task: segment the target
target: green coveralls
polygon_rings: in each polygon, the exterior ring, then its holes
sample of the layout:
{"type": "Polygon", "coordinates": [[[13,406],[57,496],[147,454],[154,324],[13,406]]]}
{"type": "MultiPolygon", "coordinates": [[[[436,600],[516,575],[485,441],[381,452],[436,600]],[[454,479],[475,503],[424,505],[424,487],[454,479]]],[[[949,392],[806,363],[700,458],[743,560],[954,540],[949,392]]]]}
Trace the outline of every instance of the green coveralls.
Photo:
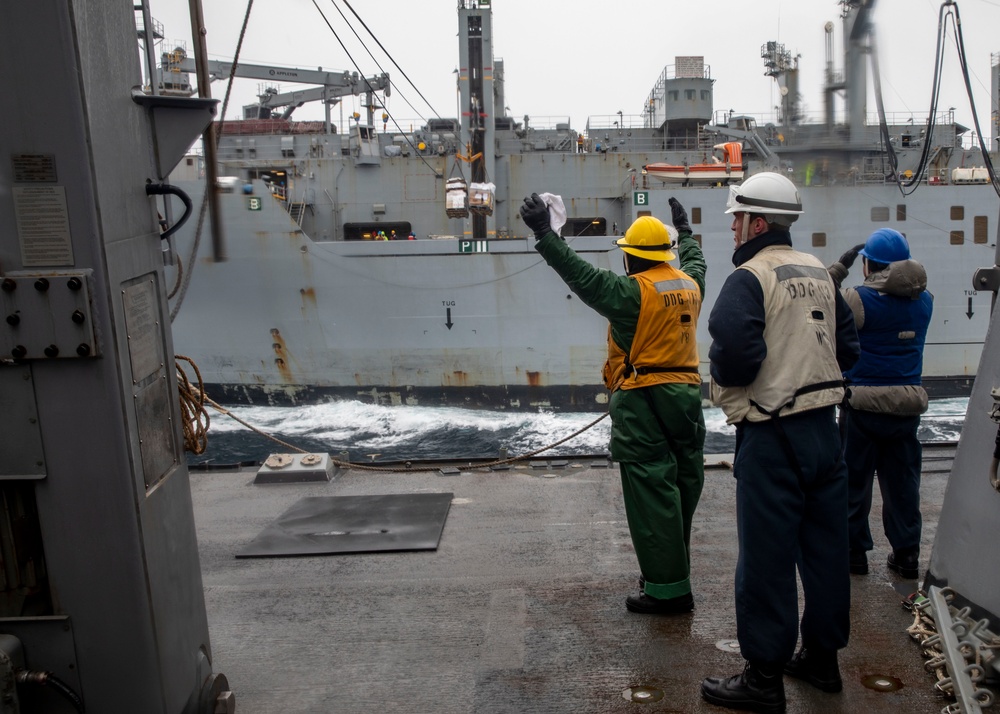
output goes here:
{"type": "MultiPolygon", "coordinates": [[[[689,547],[692,518],[702,490],[704,475],[703,452],[705,433],[700,384],[662,384],[642,389],[616,390],[609,401],[612,426],[610,449],[612,460],[619,462],[626,514],[632,541],[649,596],[662,599],[678,597],[691,592],[689,547]],[[655,408],[655,415],[642,391],[648,393],[655,408]]],[[[597,268],[581,258],[555,233],[550,232],[536,242],[536,248],[572,291],[586,304],[609,320],[613,341],[628,354],[636,331],[642,294],[636,280],[597,268]]],[[[682,233],[677,244],[681,270],[697,283],[703,297],[706,265],[701,249],[690,233],[682,233]]]]}

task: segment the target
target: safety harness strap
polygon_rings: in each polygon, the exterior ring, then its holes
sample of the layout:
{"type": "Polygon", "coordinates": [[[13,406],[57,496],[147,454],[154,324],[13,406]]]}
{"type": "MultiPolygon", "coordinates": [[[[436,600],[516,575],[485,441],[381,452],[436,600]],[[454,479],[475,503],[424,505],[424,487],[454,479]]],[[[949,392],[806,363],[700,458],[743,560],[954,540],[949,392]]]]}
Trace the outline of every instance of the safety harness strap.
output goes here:
{"type": "Polygon", "coordinates": [[[698,367],[692,366],[664,367],[638,367],[628,364],[625,369],[630,369],[633,376],[657,373],[699,373],[698,367]]]}
{"type": "Polygon", "coordinates": [[[749,400],[750,404],[761,413],[774,419],[778,418],[781,411],[786,408],[793,406],[798,396],[805,394],[832,388],[842,387],[844,384],[843,380],[830,380],[805,386],[798,389],[794,392],[791,399],[786,403],[775,409],[769,411],[761,406],[752,399],[749,400]]]}
{"type": "Polygon", "coordinates": [[[781,410],[794,405],[798,396],[809,393],[843,386],[843,380],[832,380],[805,386],[796,390],[789,402],[771,411],[765,409],[751,399],[750,404],[763,414],[770,416],[788,460],[799,476],[801,482],[804,472],[781,422],[780,414],[781,410]]]}

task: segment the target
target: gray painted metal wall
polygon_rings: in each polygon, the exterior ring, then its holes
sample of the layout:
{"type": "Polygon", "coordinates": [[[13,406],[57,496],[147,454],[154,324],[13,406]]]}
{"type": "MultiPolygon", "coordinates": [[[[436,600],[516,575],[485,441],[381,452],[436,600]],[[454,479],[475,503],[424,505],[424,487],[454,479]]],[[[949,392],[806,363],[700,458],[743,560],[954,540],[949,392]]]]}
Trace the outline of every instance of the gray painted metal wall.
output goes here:
{"type": "MultiPolygon", "coordinates": [[[[211,655],[187,470],[182,456],[180,420],[156,214],[144,187],[154,174],[150,118],[130,93],[141,81],[132,4],[123,0],[72,0],[64,2],[5,3],[0,13],[0,62],[7,67],[31,68],[11,78],[10,97],[0,120],[0,268],[17,285],[3,293],[5,316],[17,313],[21,319],[2,323],[4,345],[48,341],[47,354],[27,350],[26,359],[13,364],[9,354],[0,355],[0,390],[4,402],[17,383],[17,408],[3,413],[13,432],[39,438],[5,439],[0,457],[0,491],[19,489],[34,499],[48,585],[36,614],[5,610],[0,629],[22,639],[28,669],[54,672],[77,692],[90,712],[214,712],[215,702],[203,701],[203,685],[212,683],[211,655]],[[84,325],[92,324],[94,340],[81,355],[73,322],[59,307],[69,274],[82,282],[74,294],[85,296],[84,325]],[[50,281],[42,299],[33,288],[38,277],[50,281]]],[[[67,699],[38,697],[27,711],[74,711],[67,699]]]]}
{"type": "MultiPolygon", "coordinates": [[[[1000,494],[990,483],[991,465],[999,427],[990,417],[995,401],[991,391],[1000,386],[1000,313],[994,309],[968,407],[954,464],[945,495],[925,585],[949,586],[959,597],[958,606],[968,604],[975,608],[974,617],[989,616],[992,632],[1000,631],[1000,557],[995,536],[1000,513],[1000,494]]],[[[990,272],[988,265],[987,270],[978,274],[981,278],[990,272]]],[[[993,266],[994,279],[999,267],[993,266]]]]}

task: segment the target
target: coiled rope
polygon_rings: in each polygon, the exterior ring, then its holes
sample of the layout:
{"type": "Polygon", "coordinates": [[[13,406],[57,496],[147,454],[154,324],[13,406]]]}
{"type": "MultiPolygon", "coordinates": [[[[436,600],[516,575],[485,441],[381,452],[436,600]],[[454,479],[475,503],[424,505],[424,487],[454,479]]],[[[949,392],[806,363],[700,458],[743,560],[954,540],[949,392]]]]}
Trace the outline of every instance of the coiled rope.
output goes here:
{"type": "MultiPolygon", "coordinates": [[[[185,449],[195,454],[203,454],[207,446],[207,435],[211,419],[206,409],[206,405],[227,416],[248,429],[290,450],[304,454],[310,452],[271,435],[240,418],[205,394],[203,380],[197,366],[191,358],[181,355],[175,355],[178,386],[182,416],[182,427],[185,449]],[[179,361],[187,362],[195,372],[196,382],[190,379],[179,361]]],[[[593,421],[562,439],[553,443],[517,456],[476,465],[476,468],[489,468],[519,462],[556,447],[572,439],[593,427],[610,415],[606,412],[593,421]]],[[[414,470],[409,467],[382,467],[356,463],[331,458],[331,462],[340,468],[387,472],[408,472],[414,470]]]]}
{"type": "Polygon", "coordinates": [[[192,359],[182,355],[175,355],[175,361],[182,420],[182,428],[185,450],[195,454],[203,454],[207,446],[207,434],[210,424],[210,417],[204,407],[207,398],[204,392],[204,385],[200,372],[192,359]],[[179,361],[186,361],[194,371],[197,379],[197,386],[193,385],[179,361]]]}

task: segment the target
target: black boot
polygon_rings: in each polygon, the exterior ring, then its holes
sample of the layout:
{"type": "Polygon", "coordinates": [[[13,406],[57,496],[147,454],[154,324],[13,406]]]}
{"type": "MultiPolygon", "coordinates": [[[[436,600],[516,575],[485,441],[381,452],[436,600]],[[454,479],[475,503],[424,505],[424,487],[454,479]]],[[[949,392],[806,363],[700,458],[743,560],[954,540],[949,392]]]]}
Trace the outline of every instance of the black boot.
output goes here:
{"type": "Polygon", "coordinates": [[[639,595],[629,595],[626,599],[626,606],[628,611],[645,614],[671,615],[689,613],[694,609],[693,595],[689,593],[678,597],[663,599],[653,597],[641,592],[639,595]]]}
{"type": "Polygon", "coordinates": [[[714,678],[707,678],[702,682],[701,691],[703,698],[710,703],[727,708],[746,710],[768,714],[782,714],[785,710],[785,698],[782,675],[780,666],[756,664],[748,661],[742,673],[726,679],[714,678]]]}
{"type": "Polygon", "coordinates": [[[805,681],[824,692],[834,693],[842,691],[842,682],[837,659],[837,652],[815,648],[807,649],[804,645],[795,656],[784,666],[784,673],[788,675],[805,681]]]}
{"type": "Polygon", "coordinates": [[[911,549],[906,549],[894,550],[888,557],[887,564],[888,568],[906,579],[914,579],[918,578],[919,572],[919,549],[911,549]]]}

